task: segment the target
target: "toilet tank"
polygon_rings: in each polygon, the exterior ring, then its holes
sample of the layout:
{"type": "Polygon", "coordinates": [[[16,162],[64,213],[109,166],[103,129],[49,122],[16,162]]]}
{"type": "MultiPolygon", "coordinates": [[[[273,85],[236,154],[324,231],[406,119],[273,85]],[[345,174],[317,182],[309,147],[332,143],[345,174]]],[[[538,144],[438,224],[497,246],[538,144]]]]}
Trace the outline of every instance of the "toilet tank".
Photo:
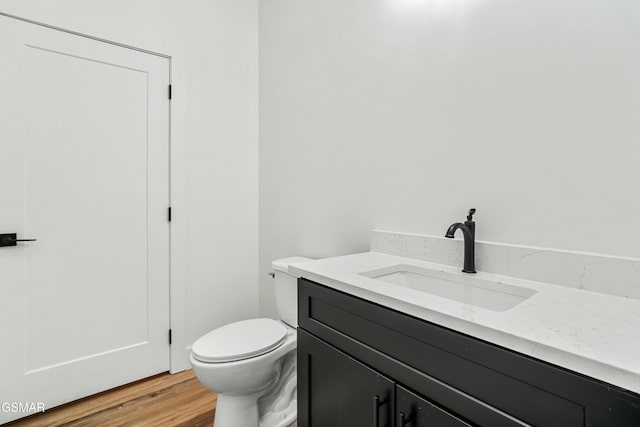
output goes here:
{"type": "Polygon", "coordinates": [[[275,297],[280,320],[293,327],[298,327],[297,308],[297,298],[298,294],[297,281],[298,277],[288,272],[289,265],[296,263],[313,260],[312,259],[298,256],[276,260],[272,262],[272,267],[274,271],[275,297]]]}

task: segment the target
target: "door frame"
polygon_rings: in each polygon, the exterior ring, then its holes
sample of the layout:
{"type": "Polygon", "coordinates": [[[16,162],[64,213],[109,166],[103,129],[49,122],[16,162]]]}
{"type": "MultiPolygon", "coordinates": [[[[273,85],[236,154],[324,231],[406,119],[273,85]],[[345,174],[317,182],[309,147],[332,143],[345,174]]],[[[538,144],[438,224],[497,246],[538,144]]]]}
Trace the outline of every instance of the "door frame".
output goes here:
{"type": "MultiPolygon", "coordinates": [[[[176,373],[190,368],[187,335],[186,248],[187,244],[186,223],[181,219],[186,218],[184,211],[186,205],[186,159],[184,121],[186,114],[185,97],[175,97],[173,91],[169,105],[169,184],[169,203],[172,208],[172,216],[169,226],[169,300],[170,304],[169,321],[171,333],[170,358],[170,373],[176,373]]],[[[0,11],[0,15],[17,20],[101,42],[165,58],[169,60],[169,81],[173,88],[175,80],[179,81],[179,87],[185,88],[184,77],[174,72],[174,58],[170,55],[136,47],[47,24],[0,11]]]]}

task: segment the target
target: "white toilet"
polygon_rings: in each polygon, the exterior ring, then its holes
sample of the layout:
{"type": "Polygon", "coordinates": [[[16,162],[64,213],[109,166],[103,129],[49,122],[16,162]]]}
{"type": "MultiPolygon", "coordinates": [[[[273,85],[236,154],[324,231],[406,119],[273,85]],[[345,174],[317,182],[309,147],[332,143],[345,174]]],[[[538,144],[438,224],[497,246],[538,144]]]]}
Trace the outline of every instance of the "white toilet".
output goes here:
{"type": "Polygon", "coordinates": [[[190,359],[195,373],[201,383],[218,394],[214,427],[287,427],[296,420],[297,412],[296,346],[297,310],[297,277],[288,273],[288,265],[310,259],[301,257],[292,257],[273,261],[276,303],[281,321],[265,318],[244,320],[225,325],[210,332],[200,338],[193,344],[190,359]]]}

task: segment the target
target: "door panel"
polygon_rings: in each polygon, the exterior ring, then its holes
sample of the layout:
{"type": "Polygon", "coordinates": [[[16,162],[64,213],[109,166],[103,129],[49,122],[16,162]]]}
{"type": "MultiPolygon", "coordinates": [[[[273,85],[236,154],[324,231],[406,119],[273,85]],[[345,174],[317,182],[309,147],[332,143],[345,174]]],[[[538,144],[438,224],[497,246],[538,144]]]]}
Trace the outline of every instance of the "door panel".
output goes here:
{"type": "Polygon", "coordinates": [[[299,406],[298,423],[300,427],[322,426],[343,427],[392,427],[391,413],[394,402],[394,383],[387,378],[302,330],[298,328],[298,398],[299,406]]]}
{"type": "MultiPolygon", "coordinates": [[[[0,16],[0,93],[0,158],[3,162],[0,172],[0,233],[18,233],[18,238],[38,238],[36,242],[21,243],[11,247],[0,247],[0,322],[13,327],[3,336],[0,357],[0,396],[2,401],[43,402],[46,408],[169,369],[169,226],[166,215],[169,204],[169,102],[166,95],[169,82],[169,59],[0,16]]],[[[28,414],[0,413],[0,422],[28,414]]]]}

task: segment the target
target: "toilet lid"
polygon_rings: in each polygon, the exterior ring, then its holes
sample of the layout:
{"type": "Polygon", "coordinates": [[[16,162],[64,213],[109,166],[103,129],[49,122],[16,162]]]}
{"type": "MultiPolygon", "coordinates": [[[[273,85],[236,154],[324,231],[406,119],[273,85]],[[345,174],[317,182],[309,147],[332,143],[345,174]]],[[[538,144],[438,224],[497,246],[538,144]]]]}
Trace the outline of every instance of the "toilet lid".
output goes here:
{"type": "Polygon", "coordinates": [[[216,363],[236,361],[253,357],[269,352],[282,344],[287,336],[287,329],[283,324],[272,319],[261,318],[240,321],[225,325],[210,332],[198,339],[192,346],[192,352],[196,359],[205,362],[216,363]]]}

